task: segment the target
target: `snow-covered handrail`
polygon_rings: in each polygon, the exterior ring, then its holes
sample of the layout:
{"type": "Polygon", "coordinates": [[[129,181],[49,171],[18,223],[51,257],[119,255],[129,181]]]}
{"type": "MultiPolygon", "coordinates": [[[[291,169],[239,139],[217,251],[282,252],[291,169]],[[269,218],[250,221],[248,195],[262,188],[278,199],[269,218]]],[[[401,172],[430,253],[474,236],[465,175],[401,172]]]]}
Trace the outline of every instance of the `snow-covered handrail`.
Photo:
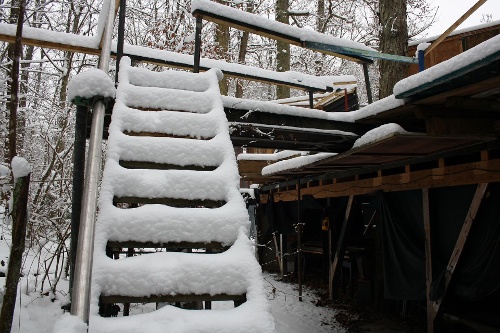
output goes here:
{"type": "Polygon", "coordinates": [[[194,16],[200,16],[204,19],[250,32],[259,34],[263,36],[282,41],[298,46],[308,48],[320,52],[336,56],[357,62],[368,63],[373,62],[373,58],[379,58],[388,60],[412,63],[417,63],[416,59],[409,57],[380,53],[376,50],[361,43],[324,34],[311,30],[292,26],[234,8],[207,0],[193,0],[191,6],[191,11],[194,16]]]}

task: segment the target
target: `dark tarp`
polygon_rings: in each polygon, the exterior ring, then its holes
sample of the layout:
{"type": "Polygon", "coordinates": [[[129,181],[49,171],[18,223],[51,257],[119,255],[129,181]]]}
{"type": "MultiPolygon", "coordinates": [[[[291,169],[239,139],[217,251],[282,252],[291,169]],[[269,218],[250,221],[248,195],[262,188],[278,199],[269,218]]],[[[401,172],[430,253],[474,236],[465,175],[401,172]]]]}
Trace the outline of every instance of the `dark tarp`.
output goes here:
{"type": "Polygon", "coordinates": [[[377,209],[382,226],[384,285],[384,292],[385,298],[390,299],[420,300],[425,299],[425,254],[424,246],[425,238],[423,226],[422,201],[421,191],[416,190],[403,192],[379,193],[375,196],[377,209]]]}
{"type": "MultiPolygon", "coordinates": [[[[420,190],[402,192],[380,193],[376,196],[377,209],[382,222],[385,297],[389,299],[425,299],[425,236],[423,228],[422,195],[420,190]]],[[[490,184],[484,197],[466,243],[452,280],[449,291],[454,293],[457,297],[467,300],[480,300],[500,290],[500,184],[490,184]]],[[[433,269],[433,280],[430,299],[439,299],[444,289],[444,273],[464,221],[477,186],[470,185],[433,189],[429,191],[433,269]]]]}

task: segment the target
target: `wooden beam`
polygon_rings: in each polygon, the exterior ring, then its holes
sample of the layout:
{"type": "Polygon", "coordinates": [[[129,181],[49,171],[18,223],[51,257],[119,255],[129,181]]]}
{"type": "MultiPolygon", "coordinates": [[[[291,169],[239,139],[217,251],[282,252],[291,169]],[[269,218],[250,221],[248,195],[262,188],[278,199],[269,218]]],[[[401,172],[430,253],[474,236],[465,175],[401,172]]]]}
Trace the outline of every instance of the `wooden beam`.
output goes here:
{"type": "Polygon", "coordinates": [[[486,192],[488,184],[486,183],[482,183],[477,185],[476,191],[472,200],[463,225],[460,233],[458,237],[453,251],[450,257],[445,273],[445,283],[443,295],[438,300],[433,303],[434,312],[438,314],[452,277],[463,250],[468,237],[469,233],[478,211],[482,200],[486,192]]]}
{"type": "MultiPolygon", "coordinates": [[[[141,249],[148,248],[154,249],[159,248],[170,250],[177,249],[208,249],[214,251],[221,252],[226,250],[230,247],[219,242],[174,242],[165,243],[151,242],[143,242],[135,241],[131,240],[122,242],[120,241],[115,241],[109,240],[106,247],[114,249],[125,248],[132,249],[137,248],[141,249]]],[[[112,250],[113,253],[117,251],[112,250]]],[[[140,254],[140,251],[137,252],[140,254]]]]}
{"type": "Polygon", "coordinates": [[[329,276],[329,297],[332,301],[333,297],[333,283],[338,267],[341,263],[343,259],[343,242],[350,214],[354,196],[350,195],[348,199],[348,203],[347,204],[343,222],[341,231],[339,237],[335,254],[333,262],[330,263],[329,276]]]}
{"type": "Polygon", "coordinates": [[[100,295],[100,304],[121,303],[145,303],[168,302],[181,302],[204,301],[246,301],[246,295],[238,295],[220,294],[216,295],[204,294],[199,295],[193,294],[182,295],[176,294],[178,295],[162,295],[140,296],[132,296],[110,295],[100,295]]]}
{"type": "Polygon", "coordinates": [[[161,204],[176,207],[194,207],[217,208],[221,207],[226,203],[225,201],[215,200],[205,199],[207,200],[197,199],[192,199],[194,200],[179,198],[157,198],[135,197],[113,197],[113,203],[118,204],[122,203],[131,204],[161,204]]]}
{"type": "MultiPolygon", "coordinates": [[[[317,186],[302,189],[302,195],[311,195],[315,198],[326,198],[347,196],[354,195],[364,195],[379,190],[388,192],[395,191],[401,191],[430,188],[496,182],[500,182],[500,159],[493,159],[485,161],[468,163],[416,171],[412,171],[409,175],[404,172],[396,174],[357,180],[342,181],[340,180],[333,184],[317,186]],[[409,183],[403,180],[410,178],[409,183]],[[439,173],[439,177],[435,176],[439,173]]],[[[293,191],[281,191],[273,193],[275,201],[296,201],[296,193],[293,191]]],[[[268,198],[268,194],[261,194],[261,203],[266,203],[268,198]]]]}
{"type": "Polygon", "coordinates": [[[434,327],[435,311],[430,298],[430,294],[432,282],[432,257],[431,234],[430,218],[429,199],[428,188],[422,188],[423,219],[425,238],[425,257],[426,279],[426,292],[427,314],[427,333],[434,333],[434,327]]]}
{"type": "Polygon", "coordinates": [[[485,0],[480,0],[464,14],[453,24],[440,36],[426,49],[425,54],[426,55],[428,54],[447,37],[452,32],[462,23],[473,13],[482,5],[487,1],[485,0]]]}
{"type": "Polygon", "coordinates": [[[439,117],[432,116],[426,119],[426,123],[427,133],[430,135],[496,135],[500,133],[500,121],[484,118],[461,118],[439,117]]]}

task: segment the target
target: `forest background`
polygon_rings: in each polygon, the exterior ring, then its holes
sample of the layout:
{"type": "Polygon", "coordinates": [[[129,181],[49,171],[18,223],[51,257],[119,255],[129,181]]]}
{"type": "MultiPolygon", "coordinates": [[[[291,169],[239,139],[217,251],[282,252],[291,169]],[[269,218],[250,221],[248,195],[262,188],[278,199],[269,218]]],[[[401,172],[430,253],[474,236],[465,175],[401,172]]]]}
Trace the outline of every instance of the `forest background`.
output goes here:
{"type": "MultiPolygon", "coordinates": [[[[32,166],[26,246],[36,257],[35,264],[28,270],[36,277],[28,291],[55,296],[59,280],[69,276],[68,256],[70,231],[75,107],[67,99],[67,86],[71,77],[90,68],[95,68],[99,59],[95,56],[29,46],[24,46],[22,50],[19,79],[16,146],[17,154],[27,159],[32,166]]],[[[403,34],[404,46],[411,40],[425,36],[426,29],[434,22],[436,10],[427,0],[281,0],[218,0],[218,2],[271,19],[334,36],[356,41],[380,49],[380,38],[384,30],[396,36],[399,31],[395,22],[403,19],[408,31],[403,34]],[[389,8],[390,16],[381,18],[381,5],[389,8]]],[[[362,67],[352,62],[284,44],[262,37],[204,21],[202,56],[271,70],[284,71],[290,70],[315,75],[354,75],[363,83],[362,67]]],[[[194,54],[194,18],[190,15],[190,0],[128,0],[125,43],[188,54],[194,54]]],[[[95,34],[102,1],[94,0],[28,0],[24,24],[33,27],[68,33],[91,36],[95,34]]],[[[14,44],[0,43],[0,139],[4,144],[0,149],[0,162],[3,169],[9,166],[12,157],[9,153],[9,106],[11,102],[10,81],[14,44]]],[[[232,96],[263,100],[270,100],[303,94],[303,92],[260,83],[227,78],[221,85],[221,93],[232,96]]],[[[12,182],[8,173],[0,173],[0,203],[1,241],[10,235],[9,202],[12,182]]],[[[0,23],[17,23],[19,1],[0,0],[0,23]]],[[[370,69],[374,97],[378,96],[379,78],[379,66],[376,62],[370,69]]],[[[366,103],[363,84],[358,85],[358,92],[362,103],[366,103]]],[[[160,71],[166,69],[149,65],[151,69],[160,71]]],[[[114,77],[114,67],[111,66],[110,76],[114,77]]]]}

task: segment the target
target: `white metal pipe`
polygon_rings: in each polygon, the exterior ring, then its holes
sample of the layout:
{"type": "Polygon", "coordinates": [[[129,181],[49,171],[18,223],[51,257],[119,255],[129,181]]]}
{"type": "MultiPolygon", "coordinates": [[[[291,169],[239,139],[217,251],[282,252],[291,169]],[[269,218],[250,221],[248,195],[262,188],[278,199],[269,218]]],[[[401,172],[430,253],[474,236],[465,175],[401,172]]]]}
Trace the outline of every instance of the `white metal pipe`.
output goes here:
{"type": "MultiPolygon", "coordinates": [[[[102,139],[104,124],[105,106],[102,101],[97,101],[94,106],[91,131],[89,143],[89,149],[85,177],[79,233],[72,297],[71,310],[71,314],[79,317],[88,325],[89,317],[92,264],[94,241],[95,222],[97,207],[98,185],[100,173],[102,156],[102,139]]],[[[109,64],[111,49],[111,41],[115,14],[114,7],[110,2],[99,63],[99,69],[107,72],[109,68],[109,64]]]]}

